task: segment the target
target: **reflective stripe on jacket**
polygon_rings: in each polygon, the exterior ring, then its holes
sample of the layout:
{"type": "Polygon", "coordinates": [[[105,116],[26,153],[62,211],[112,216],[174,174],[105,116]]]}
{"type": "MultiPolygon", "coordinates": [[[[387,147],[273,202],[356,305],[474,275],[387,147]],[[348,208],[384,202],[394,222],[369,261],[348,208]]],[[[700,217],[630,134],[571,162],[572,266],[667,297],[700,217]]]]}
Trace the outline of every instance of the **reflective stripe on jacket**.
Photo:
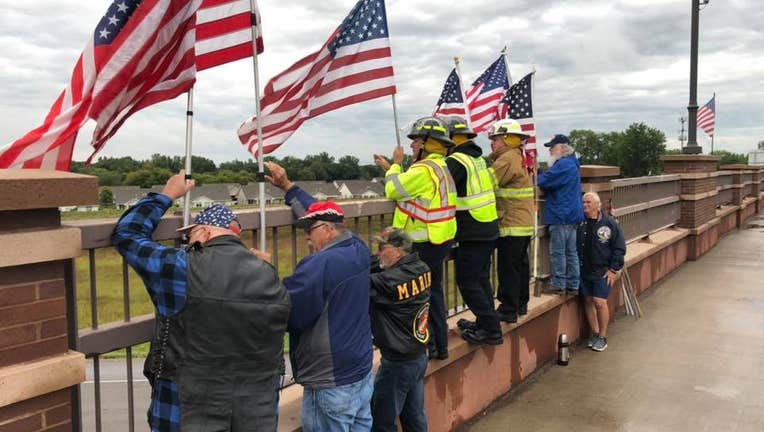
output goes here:
{"type": "Polygon", "coordinates": [[[457,161],[464,167],[467,172],[466,191],[466,196],[462,197],[457,196],[456,203],[456,207],[457,211],[469,211],[470,215],[476,220],[480,222],[489,222],[497,219],[496,202],[493,177],[482,158],[471,157],[463,153],[453,153],[448,157],[457,161]]]}
{"type": "Polygon", "coordinates": [[[452,178],[446,166],[444,157],[439,154],[429,154],[426,159],[414,163],[406,172],[402,172],[401,165],[393,164],[387,172],[385,178],[385,190],[387,198],[397,201],[393,222],[393,227],[402,229],[409,234],[414,242],[429,242],[435,244],[441,244],[453,239],[456,232],[455,212],[456,208],[456,189],[452,178]]]}
{"type": "Polygon", "coordinates": [[[532,236],[534,232],[534,192],[530,177],[527,171],[523,166],[523,161],[521,149],[505,147],[492,154],[494,174],[496,178],[496,200],[499,217],[499,223],[500,237],[519,237],[532,236]]]}

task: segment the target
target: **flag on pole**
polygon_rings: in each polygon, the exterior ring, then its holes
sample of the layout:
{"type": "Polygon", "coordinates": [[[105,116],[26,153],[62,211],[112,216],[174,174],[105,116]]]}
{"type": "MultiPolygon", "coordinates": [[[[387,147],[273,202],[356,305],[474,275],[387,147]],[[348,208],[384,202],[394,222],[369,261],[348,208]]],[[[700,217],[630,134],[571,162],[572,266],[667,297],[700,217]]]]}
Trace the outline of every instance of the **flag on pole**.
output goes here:
{"type": "Polygon", "coordinates": [[[454,115],[465,116],[466,112],[464,104],[464,98],[462,92],[460,81],[460,78],[455,68],[454,68],[448,76],[441,94],[436,104],[436,108],[433,114],[435,116],[441,116],[454,115]]]}
{"type": "MultiPolygon", "coordinates": [[[[251,12],[250,0],[203,0],[197,13],[196,40],[196,66],[199,71],[251,56],[253,52],[252,47],[251,12]]],[[[256,1],[255,6],[257,37],[257,54],[264,52],[261,26],[261,18],[256,1]]]]}
{"type": "Polygon", "coordinates": [[[698,109],[697,114],[697,127],[701,128],[706,134],[713,137],[714,136],[715,120],[715,94],[705,105],[698,109]]]}
{"type": "MultiPolygon", "coordinates": [[[[345,19],[318,51],[302,59],[269,81],[261,99],[261,118],[263,134],[263,150],[265,154],[272,152],[287,140],[306,120],[348,105],[394,94],[396,90],[384,0],[359,0],[345,19]]],[[[239,139],[251,154],[256,155],[258,143],[256,118],[252,117],[241,125],[238,131],[239,139]]]]}
{"type": "Polygon", "coordinates": [[[499,110],[502,118],[511,118],[517,120],[521,126],[522,130],[531,134],[524,147],[524,164],[526,168],[533,169],[536,165],[537,152],[536,141],[536,132],[533,114],[532,91],[532,79],[535,72],[531,72],[517,82],[507,91],[505,96],[502,100],[499,110]]]}
{"type": "Polygon", "coordinates": [[[115,0],[97,25],[94,33],[76,64],[68,86],[59,96],[42,125],[0,150],[0,168],[36,168],[68,170],[78,130],[89,117],[98,123],[92,140],[97,152],[100,147],[133,112],[155,103],[173,98],[189,89],[195,81],[194,42],[195,13],[203,0],[115,0]]]}
{"type": "Polygon", "coordinates": [[[466,92],[466,97],[470,115],[470,121],[473,131],[479,133],[488,129],[492,123],[503,117],[499,115],[499,106],[509,85],[503,56],[500,56],[472,85],[466,92]]]}

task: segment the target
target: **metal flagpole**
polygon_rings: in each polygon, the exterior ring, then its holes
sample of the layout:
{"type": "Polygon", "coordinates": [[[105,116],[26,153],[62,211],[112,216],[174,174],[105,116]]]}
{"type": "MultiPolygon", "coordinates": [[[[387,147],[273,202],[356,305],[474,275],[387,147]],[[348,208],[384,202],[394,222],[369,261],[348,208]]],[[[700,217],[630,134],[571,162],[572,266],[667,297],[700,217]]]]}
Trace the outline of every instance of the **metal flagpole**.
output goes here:
{"type": "MultiPolygon", "coordinates": [[[[185,158],[185,174],[186,182],[190,181],[192,177],[192,148],[193,126],[193,87],[191,87],[188,92],[187,103],[187,126],[186,135],[185,158]]],[[[184,197],[183,214],[183,226],[190,224],[190,210],[191,192],[187,191],[184,197]]]]}
{"type": "Polygon", "coordinates": [[[454,60],[456,73],[459,79],[459,85],[461,94],[463,99],[465,114],[468,125],[471,130],[471,114],[468,103],[466,95],[463,89],[463,85],[461,76],[460,65],[460,61],[458,57],[454,57],[454,60]]]}
{"type": "MultiPolygon", "coordinates": [[[[715,130],[714,131],[714,134],[711,135],[711,150],[709,154],[713,153],[714,149],[714,140],[715,130]]],[[[712,98],[713,101],[714,99],[714,123],[715,123],[716,123],[715,117],[716,115],[716,110],[715,103],[716,105],[715,97],[715,93],[714,91],[712,98]]],[[[714,124],[714,130],[715,129],[716,125],[714,124]]]]}
{"type": "Polygon", "coordinates": [[[394,125],[396,133],[396,137],[397,145],[401,146],[400,134],[399,127],[398,116],[396,100],[396,94],[394,93],[390,96],[392,97],[392,101],[394,117],[394,125]]]}
{"type": "Polygon", "coordinates": [[[259,184],[260,231],[260,250],[266,251],[266,232],[265,221],[266,217],[265,206],[265,177],[263,161],[264,154],[263,149],[263,140],[261,114],[259,79],[258,49],[257,45],[258,27],[255,0],[250,0],[250,13],[253,54],[253,63],[255,92],[256,110],[255,110],[257,125],[258,149],[258,171],[257,180],[259,184]]]}
{"type": "MultiPolygon", "coordinates": [[[[534,223],[533,256],[533,268],[534,290],[536,295],[540,297],[540,288],[538,284],[538,262],[539,240],[539,223],[538,219],[539,215],[539,208],[540,200],[538,196],[538,139],[536,145],[536,156],[534,159],[533,176],[532,174],[534,195],[534,223]]],[[[533,107],[533,100],[535,89],[535,64],[532,68],[532,72],[534,75],[531,79],[531,107],[533,107]]],[[[534,116],[534,124],[535,122],[535,114],[534,116]]]]}
{"type": "Polygon", "coordinates": [[[509,66],[509,51],[508,44],[502,49],[501,53],[504,59],[507,77],[510,88],[513,84],[512,81],[509,66]]]}

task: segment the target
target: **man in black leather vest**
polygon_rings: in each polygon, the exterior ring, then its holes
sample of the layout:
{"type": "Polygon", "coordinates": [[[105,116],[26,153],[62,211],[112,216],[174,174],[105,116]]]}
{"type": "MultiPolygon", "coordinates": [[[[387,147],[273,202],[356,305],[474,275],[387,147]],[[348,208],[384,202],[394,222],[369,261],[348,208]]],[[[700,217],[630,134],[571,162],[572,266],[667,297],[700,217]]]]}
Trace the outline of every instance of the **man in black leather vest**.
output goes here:
{"type": "Polygon", "coordinates": [[[182,171],[169,179],[161,194],[149,194],[123,215],[112,234],[113,244],[142,278],[157,309],[155,332],[143,371],[152,384],[152,399],[147,418],[152,431],[275,431],[277,426],[277,385],[283,360],[283,340],[290,308],[289,296],[271,265],[252,255],[239,238],[241,228],[235,215],[224,205],[213,205],[199,214],[192,224],[178,230],[188,234],[189,246],[184,249],[171,248],[152,240],[152,235],[165,211],[195,185],[192,180],[188,184],[182,171]]]}

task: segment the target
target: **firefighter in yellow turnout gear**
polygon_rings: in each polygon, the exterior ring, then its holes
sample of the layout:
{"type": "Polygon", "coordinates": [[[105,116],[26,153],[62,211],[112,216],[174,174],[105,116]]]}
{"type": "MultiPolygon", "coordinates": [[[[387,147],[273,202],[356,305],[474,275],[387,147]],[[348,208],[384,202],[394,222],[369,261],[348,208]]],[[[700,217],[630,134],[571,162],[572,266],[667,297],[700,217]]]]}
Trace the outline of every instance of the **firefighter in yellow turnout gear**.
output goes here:
{"type": "Polygon", "coordinates": [[[430,358],[445,359],[448,355],[446,308],[442,284],[443,272],[443,262],[450,252],[456,232],[456,191],[452,177],[446,166],[445,157],[449,148],[453,146],[446,124],[440,119],[433,117],[425,117],[416,121],[407,135],[411,142],[413,165],[404,173],[401,165],[404,159],[403,148],[398,145],[393,153],[392,165],[381,155],[374,155],[375,163],[385,171],[385,192],[387,198],[397,202],[392,226],[404,230],[413,240],[413,249],[431,270],[431,295],[430,322],[431,336],[428,348],[430,358]]]}
{"type": "Polygon", "coordinates": [[[455,259],[456,281],[465,303],[477,317],[475,322],[460,318],[457,324],[464,339],[473,344],[485,344],[498,345],[504,343],[499,318],[494,308],[493,290],[490,281],[490,267],[491,257],[499,234],[493,176],[482,155],[482,150],[472,139],[478,135],[472,131],[464,118],[457,116],[451,116],[443,118],[449,127],[451,138],[455,144],[445,161],[454,179],[457,193],[457,232],[455,240],[457,244],[455,259]]]}
{"type": "Polygon", "coordinates": [[[534,195],[533,186],[529,175],[523,164],[522,147],[530,135],[522,129],[516,120],[505,119],[495,122],[488,131],[492,152],[493,168],[496,179],[496,190],[497,208],[499,215],[499,239],[497,240],[498,260],[497,270],[498,280],[497,298],[501,303],[497,309],[500,319],[507,322],[516,322],[518,315],[526,315],[529,298],[529,284],[530,274],[528,254],[528,247],[534,232],[534,195]]]}

